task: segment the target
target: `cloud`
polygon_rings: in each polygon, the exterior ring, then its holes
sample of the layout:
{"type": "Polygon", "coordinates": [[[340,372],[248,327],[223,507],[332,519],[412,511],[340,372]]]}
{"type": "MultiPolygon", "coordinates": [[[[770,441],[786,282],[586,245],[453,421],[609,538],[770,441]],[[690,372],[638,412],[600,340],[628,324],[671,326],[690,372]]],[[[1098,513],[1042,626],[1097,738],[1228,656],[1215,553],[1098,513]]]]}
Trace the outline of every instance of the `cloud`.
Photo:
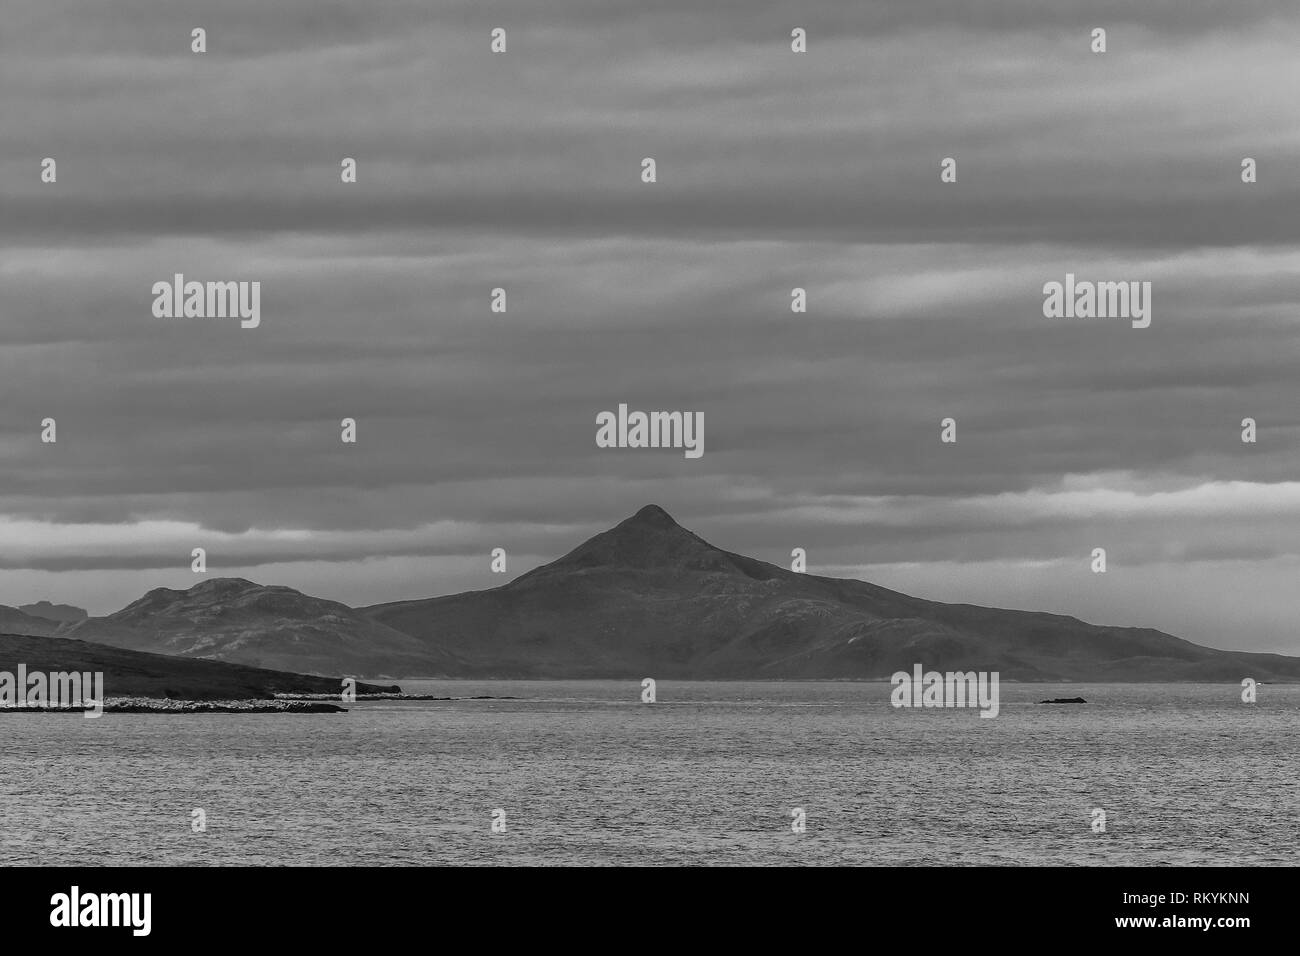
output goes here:
{"type": "Polygon", "coordinates": [[[1176,570],[1203,585],[1207,567],[1257,568],[1259,594],[1243,608],[1240,640],[1279,646],[1275,569],[1292,559],[1300,424],[1293,408],[1300,294],[1300,147],[1291,102],[1300,20],[1284,2],[978,3],[847,4],[559,2],[543,6],[385,2],[362,16],[344,2],[230,3],[55,0],[10,11],[0,43],[0,106],[6,119],[0,185],[0,601],[49,596],[109,609],[160,583],[182,584],[192,546],[209,546],[216,567],[361,603],[482,586],[480,556],[498,545],[517,556],[512,573],[554,556],[653,500],[719,544],[783,563],[796,543],[830,569],[906,569],[918,586],[1003,594],[1006,567],[1055,569],[1012,595],[1027,605],[1095,611],[1097,595],[1063,574],[1095,546],[1107,546],[1114,567],[1160,579],[1149,590],[1113,588],[1109,619],[1190,621],[1176,570]],[[707,450],[702,460],[595,448],[594,415],[619,404],[704,412],[707,450]],[[263,282],[263,327],[151,316],[151,284],[175,275],[263,282]],[[1153,282],[1153,325],[1044,319],[1041,289],[1066,275],[1153,282]],[[510,53],[492,56],[487,31],[507,27],[510,53]],[[1087,52],[1091,27],[1109,29],[1109,53],[1087,52]],[[789,30],[808,28],[810,53],[789,53],[789,30]],[[191,27],[209,30],[209,54],[189,53],[191,27]],[[343,156],[359,159],[359,183],[338,181],[343,156]],[[641,157],[658,159],[659,183],[639,182],[641,157]],[[939,160],[957,158],[958,184],[939,183],[939,160]],[[338,441],[341,418],[358,420],[358,445],[338,441]],[[958,419],[958,444],[938,441],[940,419],[958,419]],[[39,182],[44,156],[59,161],[57,186],[39,182]],[[1240,182],[1242,157],[1258,159],[1260,182],[1240,182]],[[58,444],[38,441],[43,418],[58,419],[58,444]],[[506,287],[510,311],[490,313],[488,294],[506,287]],[[794,286],[808,290],[809,313],[789,312],[794,286]],[[1239,441],[1245,416],[1259,421],[1258,444],[1239,441]]]}

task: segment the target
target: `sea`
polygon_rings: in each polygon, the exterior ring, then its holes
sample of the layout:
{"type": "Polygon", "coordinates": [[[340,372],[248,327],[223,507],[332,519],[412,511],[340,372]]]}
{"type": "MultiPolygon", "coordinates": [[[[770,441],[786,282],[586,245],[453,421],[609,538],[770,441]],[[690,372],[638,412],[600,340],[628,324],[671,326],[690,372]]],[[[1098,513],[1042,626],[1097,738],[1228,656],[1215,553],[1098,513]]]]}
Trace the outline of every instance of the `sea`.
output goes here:
{"type": "Polygon", "coordinates": [[[1300,685],[1260,685],[1256,703],[1246,704],[1235,684],[1001,684],[999,716],[981,719],[978,709],[895,709],[883,682],[657,682],[655,703],[642,703],[640,681],[411,681],[402,689],[458,700],[357,702],[344,714],[107,714],[95,720],[72,714],[0,714],[0,860],[9,865],[1034,865],[1295,865],[1300,863],[1300,685]],[[1042,699],[1078,696],[1087,704],[1041,704],[1042,699]]]}

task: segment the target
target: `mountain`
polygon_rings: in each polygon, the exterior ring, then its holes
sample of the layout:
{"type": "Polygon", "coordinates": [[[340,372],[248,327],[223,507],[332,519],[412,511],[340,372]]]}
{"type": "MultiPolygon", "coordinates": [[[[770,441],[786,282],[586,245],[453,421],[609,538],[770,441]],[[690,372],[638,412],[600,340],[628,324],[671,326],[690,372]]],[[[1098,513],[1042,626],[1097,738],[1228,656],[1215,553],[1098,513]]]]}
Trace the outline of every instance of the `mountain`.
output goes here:
{"type": "Polygon", "coordinates": [[[208,579],[185,591],[159,588],[114,614],[61,625],[0,607],[0,630],[57,635],[115,647],[316,674],[422,677],[792,679],[882,678],[920,663],[927,669],[998,671],[1004,680],[1177,681],[1300,681],[1300,658],[1209,649],[1152,629],[1096,626],[1063,615],[932,602],[859,581],[799,573],[717,548],[682,527],[661,508],[651,505],[556,560],[495,589],[355,609],[293,590],[229,578],[208,579]]]}
{"type": "Polygon", "coordinates": [[[0,606],[0,633],[11,633],[41,636],[50,636],[59,630],[60,626],[59,622],[26,613],[20,609],[6,606],[0,606]]]}
{"type": "Polygon", "coordinates": [[[305,595],[289,587],[259,585],[243,579],[217,578],[204,581],[185,591],[159,587],[123,609],[105,617],[93,617],[60,630],[59,636],[130,649],[316,674],[377,675],[415,674],[437,676],[460,663],[425,641],[394,630],[342,604],[305,595]]]}
{"type": "MultiPolygon", "coordinates": [[[[131,651],[69,639],[0,634],[0,670],[16,675],[19,664],[25,664],[28,672],[90,671],[104,673],[104,694],[108,697],[166,697],[190,700],[213,700],[271,698],[275,693],[338,694],[342,688],[340,677],[316,677],[203,660],[195,660],[131,651]]],[[[397,689],[358,683],[355,690],[365,693],[397,689]]]]}
{"type": "Polygon", "coordinates": [[[55,605],[45,599],[34,604],[20,606],[18,610],[27,615],[62,623],[74,623],[86,619],[89,615],[84,609],[68,605],[55,605]]]}
{"type": "Polygon", "coordinates": [[[1063,615],[940,603],[916,598],[864,582],[799,573],[717,548],[677,524],[662,508],[651,505],[556,560],[495,589],[363,608],[370,619],[453,655],[460,663],[459,676],[580,678],[883,678],[921,662],[927,669],[999,671],[1004,680],[1181,681],[1300,680],[1300,658],[1212,650],[1152,629],[1096,626],[1063,615]]]}

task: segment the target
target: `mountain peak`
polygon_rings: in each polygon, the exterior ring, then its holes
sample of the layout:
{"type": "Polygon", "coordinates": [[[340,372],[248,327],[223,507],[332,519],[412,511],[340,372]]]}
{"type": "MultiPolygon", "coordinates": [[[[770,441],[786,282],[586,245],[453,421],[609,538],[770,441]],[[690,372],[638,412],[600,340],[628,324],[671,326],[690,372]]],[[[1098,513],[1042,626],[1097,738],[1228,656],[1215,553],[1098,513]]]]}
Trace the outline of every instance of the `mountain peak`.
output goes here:
{"type": "Polygon", "coordinates": [[[715,553],[715,549],[681,526],[660,505],[648,504],[616,526],[589,539],[558,560],[521,576],[513,584],[531,581],[574,567],[594,568],[598,567],[615,568],[667,569],[676,568],[703,553],[715,553]]]}
{"type": "Polygon", "coordinates": [[[262,586],[243,578],[231,577],[214,577],[208,578],[189,588],[188,592],[206,593],[211,592],[227,592],[242,591],[262,588],[262,586]]]}
{"type": "Polygon", "coordinates": [[[680,526],[663,508],[655,504],[647,504],[623,523],[663,529],[679,528],[680,526]]]}
{"type": "Polygon", "coordinates": [[[47,600],[42,600],[32,604],[20,606],[18,610],[30,616],[60,622],[74,622],[86,619],[89,613],[84,609],[64,604],[56,605],[47,600]]]}
{"type": "Polygon", "coordinates": [[[129,619],[133,615],[139,613],[153,613],[164,608],[175,607],[199,601],[207,602],[229,600],[249,592],[268,590],[246,579],[227,577],[216,577],[205,579],[185,590],[162,587],[154,588],[140,598],[108,617],[113,620],[129,619]]]}

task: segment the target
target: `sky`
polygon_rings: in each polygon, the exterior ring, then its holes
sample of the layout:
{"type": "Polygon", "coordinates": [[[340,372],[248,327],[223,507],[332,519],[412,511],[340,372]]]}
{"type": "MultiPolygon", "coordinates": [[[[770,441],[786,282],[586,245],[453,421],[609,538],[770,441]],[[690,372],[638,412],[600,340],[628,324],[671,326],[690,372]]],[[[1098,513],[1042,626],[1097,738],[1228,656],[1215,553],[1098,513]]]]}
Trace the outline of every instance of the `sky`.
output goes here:
{"type": "Polygon", "coordinates": [[[491,587],[561,554],[653,501],[716,545],[784,565],[803,547],[811,573],[860,578],[932,599],[1068,613],[1094,623],[1155,627],[1211,646],[1300,653],[1300,308],[1300,11],[1291,0],[793,2],[549,0],[545,3],[265,0],[0,0],[0,605],[50,599],[109,614],[155,586],[191,587],[190,550],[205,547],[209,570],[361,605],[491,587]],[[619,407],[703,412],[705,453],[596,447],[596,415],[619,407]],[[153,316],[151,287],[173,277],[261,282],[261,323],[153,316]],[[1043,285],[1066,277],[1152,283],[1152,323],[1043,316],[1043,285]],[[790,311],[793,287],[807,289],[808,312],[790,311]],[[357,443],[340,442],[342,418],[357,420],[357,443]],[[344,157],[358,161],[357,183],[340,182],[344,157]],[[1257,443],[1241,442],[1242,418],[1258,421],[1257,443]],[[505,577],[489,570],[496,547],[509,555],[505,577]],[[57,443],[40,441],[42,419],[57,420],[57,443]],[[1256,159],[1258,182],[1242,183],[1242,158],[1256,159]],[[939,441],[943,418],[956,419],[957,442],[939,441]],[[792,29],[807,30],[807,53],[791,52],[792,29]],[[207,53],[191,52],[193,28],[207,30],[207,53]],[[495,287],[507,289],[507,312],[488,308],[495,287]],[[657,182],[641,182],[642,158],[655,158],[657,182]],[[506,53],[490,52],[492,29],[506,30],[506,53]],[[57,182],[41,182],[43,158],[57,160],[57,182]],[[957,182],[940,182],[944,158],[956,159],[957,182]],[[1092,549],[1106,549],[1107,573],[1092,572],[1092,549]],[[1091,51],[1096,27],[1107,30],[1106,53],[1091,51]]]}

